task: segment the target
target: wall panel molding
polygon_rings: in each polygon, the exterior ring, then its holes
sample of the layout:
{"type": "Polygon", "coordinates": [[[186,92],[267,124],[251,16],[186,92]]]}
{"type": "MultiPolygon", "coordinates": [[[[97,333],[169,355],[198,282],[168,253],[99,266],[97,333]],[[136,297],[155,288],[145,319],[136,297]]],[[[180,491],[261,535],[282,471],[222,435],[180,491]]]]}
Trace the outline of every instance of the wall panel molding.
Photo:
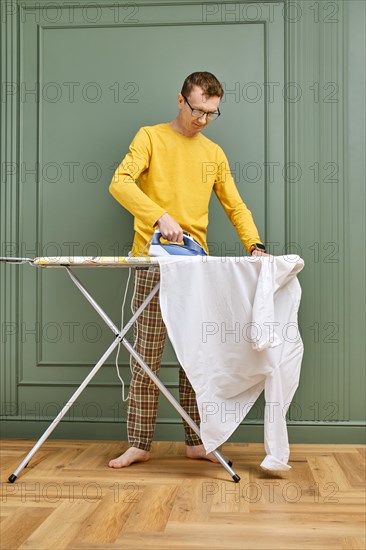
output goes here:
{"type": "MultiPolygon", "coordinates": [[[[37,144],[37,167],[43,166],[42,143],[47,137],[43,135],[42,122],[44,118],[42,99],[42,91],[46,82],[43,67],[43,57],[46,50],[43,43],[46,31],[49,40],[51,33],[70,29],[76,32],[81,29],[95,30],[121,27],[128,28],[132,24],[137,27],[170,26],[187,26],[202,25],[202,5],[198,2],[193,2],[196,11],[188,17],[183,16],[179,11],[184,3],[136,3],[136,6],[141,7],[140,21],[132,21],[132,16],[117,25],[113,20],[104,24],[87,25],[83,13],[83,6],[77,3],[74,7],[73,16],[70,20],[69,5],[58,5],[53,15],[47,3],[23,3],[21,18],[25,21],[29,20],[27,34],[33,33],[30,46],[35,50],[38,89],[37,106],[34,135],[37,144]],[[170,6],[170,11],[162,10],[156,16],[153,8],[170,6]]],[[[282,108],[277,106],[275,115],[272,115],[273,105],[267,103],[267,86],[263,89],[265,110],[264,119],[265,132],[264,189],[264,200],[265,220],[264,235],[269,233],[284,245],[284,220],[283,185],[281,178],[276,177],[275,185],[276,191],[272,192],[272,185],[268,185],[267,170],[270,159],[267,155],[277,158],[283,156],[283,146],[281,140],[276,139],[274,130],[269,128],[271,116],[281,120],[283,115],[282,108]],[[278,187],[282,188],[278,194],[278,187]]],[[[271,28],[272,19],[270,10],[257,12],[255,20],[243,20],[240,13],[238,19],[236,12],[234,19],[229,9],[231,3],[225,3],[225,15],[208,10],[205,20],[205,25],[254,25],[263,27],[264,51],[263,81],[267,82],[273,80],[272,65],[280,67],[275,69],[277,77],[282,81],[283,77],[282,58],[273,54],[277,49],[284,47],[281,43],[282,35],[271,28]]],[[[35,212],[34,216],[37,221],[35,240],[41,250],[44,248],[45,234],[43,188],[41,175],[36,173],[37,180],[34,201],[35,212]]],[[[51,361],[44,358],[43,341],[36,342],[37,366],[47,367],[62,366],[79,366],[92,363],[78,360],[63,361],[57,358],[51,361]]],[[[42,291],[45,274],[40,270],[35,275],[37,279],[36,310],[37,311],[36,324],[44,327],[43,308],[44,296],[42,291]]],[[[113,6],[109,2],[100,4],[104,11],[113,6]]],[[[22,373],[22,380],[26,376],[22,373]]],[[[24,38],[25,31],[21,34],[24,38]]]]}
{"type": "MultiPolygon", "coordinates": [[[[22,252],[18,244],[19,235],[18,230],[18,170],[19,166],[18,145],[19,120],[18,113],[18,64],[19,60],[17,2],[14,0],[0,4],[1,30],[0,44],[1,66],[1,117],[0,138],[1,143],[0,156],[0,256],[21,256],[22,252]]],[[[18,311],[19,289],[19,266],[13,265],[0,265],[0,326],[1,330],[0,343],[0,399],[2,406],[1,414],[6,414],[10,416],[17,414],[17,397],[19,320],[18,311]]]]}

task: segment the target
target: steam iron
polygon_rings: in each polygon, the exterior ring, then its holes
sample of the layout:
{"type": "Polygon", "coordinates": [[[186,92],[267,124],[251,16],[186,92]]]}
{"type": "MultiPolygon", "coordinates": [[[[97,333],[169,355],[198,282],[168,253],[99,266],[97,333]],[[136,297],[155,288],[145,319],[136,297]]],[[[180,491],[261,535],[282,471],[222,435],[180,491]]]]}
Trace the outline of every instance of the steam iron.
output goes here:
{"type": "Polygon", "coordinates": [[[161,242],[162,236],[160,230],[156,230],[153,235],[148,254],[154,256],[184,255],[189,256],[207,256],[205,251],[198,242],[193,239],[188,233],[184,232],[183,235],[183,244],[167,242],[166,244],[161,242]]]}

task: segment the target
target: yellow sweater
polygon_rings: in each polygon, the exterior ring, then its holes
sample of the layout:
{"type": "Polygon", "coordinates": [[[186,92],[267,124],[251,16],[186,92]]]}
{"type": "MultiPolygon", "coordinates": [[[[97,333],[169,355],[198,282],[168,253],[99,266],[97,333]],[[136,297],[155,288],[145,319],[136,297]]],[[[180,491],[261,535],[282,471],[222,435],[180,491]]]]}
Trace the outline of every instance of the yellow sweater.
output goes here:
{"type": "MultiPolygon", "coordinates": [[[[208,221],[208,207],[211,194],[214,190],[227,215],[235,227],[243,244],[248,250],[251,244],[261,242],[251,214],[241,198],[231,175],[227,158],[219,146],[201,134],[191,137],[184,136],[173,129],[169,123],[164,123],[153,126],[140,128],[130,146],[130,150],[116,170],[109,189],[114,198],[135,217],[134,224],[135,236],[132,251],[133,256],[139,256],[154,232],[157,220],[166,212],[186,231],[207,250],[206,236],[208,221]]],[[[147,248],[143,254],[147,255],[147,248]]]]}

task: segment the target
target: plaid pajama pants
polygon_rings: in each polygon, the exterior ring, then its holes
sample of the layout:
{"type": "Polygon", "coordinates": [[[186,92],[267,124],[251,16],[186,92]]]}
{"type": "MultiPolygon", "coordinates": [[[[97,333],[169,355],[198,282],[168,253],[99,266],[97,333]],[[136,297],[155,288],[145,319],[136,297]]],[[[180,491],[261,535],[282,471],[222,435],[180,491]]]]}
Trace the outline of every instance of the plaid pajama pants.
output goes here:
{"type": "MultiPolygon", "coordinates": [[[[128,439],[130,445],[145,450],[150,450],[157,416],[159,391],[155,384],[136,361],[132,358],[132,378],[130,386],[128,405],[127,425],[128,439]]],[[[135,322],[134,328],[135,348],[138,353],[156,375],[158,375],[167,333],[165,325],[162,318],[159,301],[159,293],[157,293],[135,322]]],[[[153,268],[135,270],[135,289],[132,305],[133,313],[139,307],[160,279],[159,269],[153,268]]],[[[179,368],[179,393],[181,405],[196,424],[199,426],[200,420],[194,391],[182,367],[179,368]]],[[[194,446],[203,443],[183,419],[185,431],[185,441],[187,445],[194,446]]]]}

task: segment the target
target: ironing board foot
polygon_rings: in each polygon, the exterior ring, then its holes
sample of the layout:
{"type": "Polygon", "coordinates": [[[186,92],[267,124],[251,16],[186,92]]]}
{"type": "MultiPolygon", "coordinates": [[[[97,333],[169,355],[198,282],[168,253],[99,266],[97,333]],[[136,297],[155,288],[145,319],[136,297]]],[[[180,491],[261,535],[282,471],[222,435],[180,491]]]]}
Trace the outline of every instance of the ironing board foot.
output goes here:
{"type": "Polygon", "coordinates": [[[236,483],[238,483],[240,480],[240,476],[238,474],[234,474],[232,477],[233,481],[236,483]]]}

